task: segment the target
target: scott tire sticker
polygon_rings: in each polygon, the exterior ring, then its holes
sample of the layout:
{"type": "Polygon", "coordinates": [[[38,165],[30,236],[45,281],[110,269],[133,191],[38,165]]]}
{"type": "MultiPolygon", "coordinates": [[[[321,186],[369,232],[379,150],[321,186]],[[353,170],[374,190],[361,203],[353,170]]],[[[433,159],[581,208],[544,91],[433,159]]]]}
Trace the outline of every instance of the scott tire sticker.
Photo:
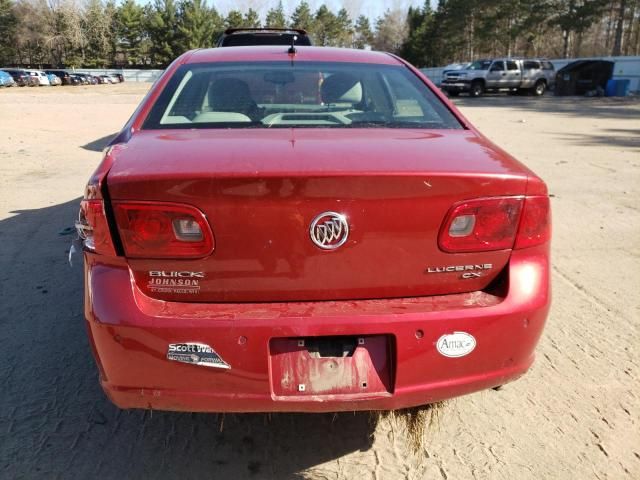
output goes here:
{"type": "Polygon", "coordinates": [[[214,368],[227,369],[232,368],[208,345],[200,343],[185,343],[169,344],[167,355],[168,360],[214,368]]]}

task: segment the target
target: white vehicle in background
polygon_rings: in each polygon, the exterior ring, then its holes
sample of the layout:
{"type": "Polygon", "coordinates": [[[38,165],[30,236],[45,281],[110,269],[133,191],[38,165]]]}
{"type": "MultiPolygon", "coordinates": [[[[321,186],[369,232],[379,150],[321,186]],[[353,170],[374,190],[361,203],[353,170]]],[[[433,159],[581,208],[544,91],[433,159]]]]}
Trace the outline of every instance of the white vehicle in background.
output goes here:
{"type": "Polygon", "coordinates": [[[32,77],[36,78],[38,82],[38,85],[43,86],[50,86],[51,84],[47,75],[44,71],[36,70],[26,70],[27,72],[32,77]]]}
{"type": "Polygon", "coordinates": [[[537,96],[543,95],[545,91],[555,85],[555,70],[552,63],[544,59],[506,58],[477,60],[467,65],[464,69],[446,70],[440,88],[450,96],[456,96],[462,92],[468,92],[471,97],[479,97],[487,91],[507,91],[514,92],[518,91],[529,92],[537,96]]]}
{"type": "Polygon", "coordinates": [[[119,83],[121,82],[120,77],[117,76],[119,75],[113,74],[108,74],[108,76],[112,81],[112,83],[119,83]]]}

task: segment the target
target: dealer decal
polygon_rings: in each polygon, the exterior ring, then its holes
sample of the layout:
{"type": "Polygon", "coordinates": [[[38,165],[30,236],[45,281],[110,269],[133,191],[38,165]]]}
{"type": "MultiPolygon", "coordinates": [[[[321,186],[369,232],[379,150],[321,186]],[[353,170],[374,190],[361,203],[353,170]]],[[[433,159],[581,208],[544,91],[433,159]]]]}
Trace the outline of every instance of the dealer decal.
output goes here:
{"type": "Polygon", "coordinates": [[[147,286],[150,291],[156,293],[192,294],[198,294],[200,291],[200,282],[205,276],[205,272],[183,271],[170,271],[152,270],[148,272],[150,277],[147,286]]]}
{"type": "Polygon", "coordinates": [[[476,346],[476,340],[471,334],[464,332],[453,332],[455,333],[442,335],[436,343],[436,348],[440,354],[446,357],[454,358],[466,356],[474,350],[476,346]]]}
{"type": "Polygon", "coordinates": [[[193,342],[185,343],[169,344],[167,355],[168,360],[214,368],[227,369],[231,368],[209,345],[193,342]]]}

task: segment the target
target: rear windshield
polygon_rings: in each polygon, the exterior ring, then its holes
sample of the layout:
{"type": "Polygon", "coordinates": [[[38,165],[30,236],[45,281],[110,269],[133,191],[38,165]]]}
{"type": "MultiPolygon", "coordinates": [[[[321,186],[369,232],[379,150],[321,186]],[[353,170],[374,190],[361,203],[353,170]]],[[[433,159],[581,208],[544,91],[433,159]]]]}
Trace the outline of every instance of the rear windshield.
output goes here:
{"type": "Polygon", "coordinates": [[[262,128],[295,127],[378,128],[383,127],[446,129],[463,128],[449,110],[422,81],[404,66],[338,63],[298,62],[278,62],[188,64],[180,67],[172,77],[152,108],[142,128],[149,129],[176,128],[262,128]]]}

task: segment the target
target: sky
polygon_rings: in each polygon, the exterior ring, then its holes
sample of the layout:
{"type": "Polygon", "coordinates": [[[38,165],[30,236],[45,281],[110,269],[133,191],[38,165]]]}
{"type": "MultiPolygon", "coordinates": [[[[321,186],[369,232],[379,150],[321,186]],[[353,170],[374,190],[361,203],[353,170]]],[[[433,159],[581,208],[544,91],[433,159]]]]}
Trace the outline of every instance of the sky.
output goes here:
{"type": "MultiPolygon", "coordinates": [[[[318,7],[324,3],[335,12],[344,6],[349,12],[353,20],[359,15],[363,14],[369,17],[372,21],[376,18],[382,16],[387,9],[392,10],[398,8],[406,9],[410,6],[420,6],[424,4],[424,0],[307,0],[313,11],[317,10],[318,7]]],[[[258,12],[263,20],[268,10],[278,5],[278,0],[207,0],[209,5],[213,4],[220,13],[225,14],[230,10],[237,9],[241,11],[245,11],[252,8],[258,12]]],[[[291,13],[300,2],[300,0],[282,0],[283,6],[288,17],[291,13]]],[[[151,3],[154,0],[136,0],[141,4],[151,3]]]]}

